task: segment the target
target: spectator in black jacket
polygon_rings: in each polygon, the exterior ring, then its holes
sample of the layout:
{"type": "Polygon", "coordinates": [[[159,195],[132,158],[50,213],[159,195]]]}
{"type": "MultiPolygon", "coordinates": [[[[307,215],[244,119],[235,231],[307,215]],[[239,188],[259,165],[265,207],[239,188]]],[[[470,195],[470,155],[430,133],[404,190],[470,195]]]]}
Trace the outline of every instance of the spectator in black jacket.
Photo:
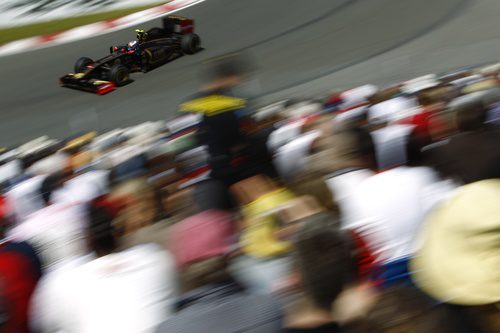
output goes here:
{"type": "Polygon", "coordinates": [[[213,177],[223,180],[230,184],[259,173],[265,172],[275,174],[266,145],[267,138],[251,134],[247,131],[252,127],[251,112],[247,98],[238,95],[236,89],[242,84],[248,73],[248,66],[241,56],[231,55],[210,61],[206,72],[205,83],[199,92],[189,97],[185,102],[180,105],[179,111],[203,115],[198,132],[200,141],[208,146],[213,177]],[[242,168],[236,168],[233,162],[238,155],[246,155],[249,159],[242,168]]]}

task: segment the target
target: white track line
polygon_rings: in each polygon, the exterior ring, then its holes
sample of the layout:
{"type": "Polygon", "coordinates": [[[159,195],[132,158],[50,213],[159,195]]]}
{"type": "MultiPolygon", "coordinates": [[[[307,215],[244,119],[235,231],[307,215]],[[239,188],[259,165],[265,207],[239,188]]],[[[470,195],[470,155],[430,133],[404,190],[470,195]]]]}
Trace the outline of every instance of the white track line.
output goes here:
{"type": "Polygon", "coordinates": [[[20,40],[8,43],[0,46],[0,56],[5,56],[35,50],[94,37],[123,29],[145,22],[164,16],[198,4],[206,0],[174,0],[168,3],[128,15],[117,19],[89,24],[55,34],[35,37],[20,40]]]}

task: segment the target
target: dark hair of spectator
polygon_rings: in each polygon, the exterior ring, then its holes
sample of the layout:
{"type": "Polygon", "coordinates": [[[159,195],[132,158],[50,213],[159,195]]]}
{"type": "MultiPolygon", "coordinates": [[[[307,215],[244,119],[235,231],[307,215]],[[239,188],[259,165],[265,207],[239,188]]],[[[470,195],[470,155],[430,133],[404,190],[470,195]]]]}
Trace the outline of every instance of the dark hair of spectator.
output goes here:
{"type": "Polygon", "coordinates": [[[432,143],[430,136],[416,128],[409,134],[406,146],[407,165],[412,166],[420,166],[424,164],[424,158],[423,149],[432,143]]]}
{"type": "Polygon", "coordinates": [[[367,163],[369,168],[375,170],[377,165],[376,158],[376,150],[374,142],[372,136],[367,128],[362,126],[358,126],[356,122],[347,122],[335,129],[334,133],[337,135],[346,135],[352,137],[354,140],[355,147],[354,148],[357,154],[367,163]]]}
{"type": "Polygon", "coordinates": [[[480,100],[476,100],[465,103],[461,105],[457,105],[454,109],[455,115],[456,125],[459,131],[470,131],[477,130],[483,127],[485,122],[487,118],[487,110],[483,104],[480,100]]]}
{"type": "Polygon", "coordinates": [[[420,105],[423,106],[427,106],[432,104],[433,102],[432,98],[427,94],[424,92],[420,92],[422,93],[417,94],[417,99],[420,105]]]}
{"type": "Polygon", "coordinates": [[[357,136],[359,149],[363,156],[375,159],[375,145],[373,141],[373,139],[369,131],[366,129],[362,127],[356,127],[352,129],[352,133],[357,136]]]}
{"type": "Polygon", "coordinates": [[[62,173],[55,173],[46,177],[43,181],[40,188],[40,193],[45,205],[49,205],[50,203],[51,197],[53,192],[59,187],[61,183],[62,173]]]}
{"type": "Polygon", "coordinates": [[[316,214],[303,220],[304,225],[297,234],[294,256],[296,266],[302,276],[302,282],[305,294],[320,308],[325,310],[330,311],[333,303],[350,279],[352,275],[353,262],[350,253],[350,247],[345,234],[335,228],[336,222],[329,214],[316,214]]]}
{"type": "Polygon", "coordinates": [[[103,256],[114,252],[117,247],[117,242],[113,225],[113,219],[110,213],[103,207],[97,206],[90,204],[87,211],[89,219],[87,233],[90,249],[95,252],[99,256],[103,256]]]}

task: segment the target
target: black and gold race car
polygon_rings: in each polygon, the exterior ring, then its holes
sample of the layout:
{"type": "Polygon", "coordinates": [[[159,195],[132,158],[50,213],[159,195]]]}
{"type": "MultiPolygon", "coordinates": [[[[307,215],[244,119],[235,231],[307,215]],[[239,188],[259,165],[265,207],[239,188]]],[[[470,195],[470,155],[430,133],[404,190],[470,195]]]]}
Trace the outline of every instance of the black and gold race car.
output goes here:
{"type": "Polygon", "coordinates": [[[201,50],[201,41],[199,36],[194,33],[194,20],[177,16],[168,16],[163,19],[163,28],[153,28],[147,31],[136,29],[136,40],[132,41],[125,45],[110,47],[110,55],[95,61],[87,57],[83,57],[77,60],[74,66],[74,73],[70,73],[60,78],[61,86],[92,92],[102,95],[130,82],[130,72],[147,72],[185,54],[194,54],[201,50]]]}

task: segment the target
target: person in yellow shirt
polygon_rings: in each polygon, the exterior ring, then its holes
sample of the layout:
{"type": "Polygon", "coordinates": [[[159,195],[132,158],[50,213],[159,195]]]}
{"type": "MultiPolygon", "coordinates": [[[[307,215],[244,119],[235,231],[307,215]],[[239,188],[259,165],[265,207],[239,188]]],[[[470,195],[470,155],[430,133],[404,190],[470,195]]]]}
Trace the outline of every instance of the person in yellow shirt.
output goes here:
{"type": "Polygon", "coordinates": [[[236,184],[232,187],[232,191],[240,204],[243,221],[240,236],[240,248],[243,255],[236,260],[233,268],[240,280],[252,291],[266,293],[272,292],[275,285],[287,274],[290,267],[290,262],[289,254],[292,248],[289,236],[293,236],[295,228],[303,217],[322,211],[321,206],[310,197],[297,197],[288,189],[278,185],[263,175],[259,175],[247,179],[236,184]]]}

